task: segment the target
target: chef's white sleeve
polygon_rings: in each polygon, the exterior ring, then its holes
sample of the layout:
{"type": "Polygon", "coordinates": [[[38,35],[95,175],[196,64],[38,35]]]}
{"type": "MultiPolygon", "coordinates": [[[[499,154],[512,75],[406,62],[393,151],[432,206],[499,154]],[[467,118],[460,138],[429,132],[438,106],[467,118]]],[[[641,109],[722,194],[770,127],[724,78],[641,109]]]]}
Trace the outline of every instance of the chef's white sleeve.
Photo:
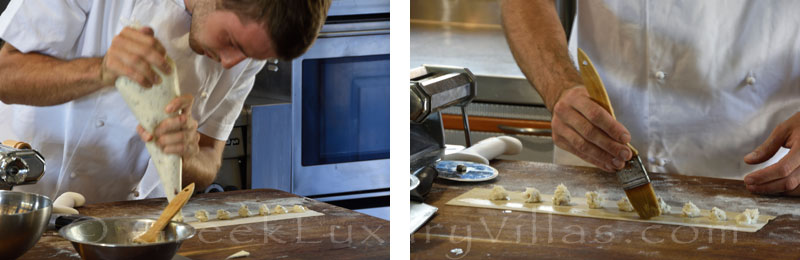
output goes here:
{"type": "Polygon", "coordinates": [[[91,0],[12,0],[0,17],[0,38],[24,53],[36,52],[64,59],[75,58],[66,56],[76,46],[79,36],[84,29],[91,0]]]}
{"type": "Polygon", "coordinates": [[[219,104],[210,112],[210,116],[203,122],[199,122],[198,131],[203,134],[215,139],[223,141],[227,139],[234,126],[235,122],[241,111],[245,100],[249,93],[252,89],[255,81],[255,75],[264,67],[265,61],[245,60],[250,64],[238,64],[248,66],[237,79],[233,82],[234,86],[226,93],[212,93],[212,95],[225,95],[220,99],[213,97],[211,99],[221,100],[219,104]]]}

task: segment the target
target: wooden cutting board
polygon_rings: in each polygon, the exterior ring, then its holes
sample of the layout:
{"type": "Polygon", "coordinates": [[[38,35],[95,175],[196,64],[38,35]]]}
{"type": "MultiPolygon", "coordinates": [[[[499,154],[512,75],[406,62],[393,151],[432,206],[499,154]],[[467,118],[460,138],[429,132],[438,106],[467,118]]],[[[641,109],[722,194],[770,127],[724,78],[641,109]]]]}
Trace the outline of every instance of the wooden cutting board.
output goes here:
{"type": "Polygon", "coordinates": [[[650,173],[654,188],[668,203],[675,205],[684,200],[691,200],[701,208],[722,207],[729,211],[739,211],[757,206],[763,214],[778,216],[759,231],[753,233],[691,227],[546,214],[534,214],[530,212],[445,205],[448,201],[476,187],[490,188],[496,183],[510,190],[524,190],[525,186],[534,185],[544,193],[552,193],[558,184],[564,183],[576,197],[588,191],[597,190],[610,196],[620,197],[624,194],[615,175],[591,168],[560,166],[547,163],[495,160],[490,164],[500,172],[499,177],[491,181],[479,183],[461,183],[443,180],[436,180],[425,202],[439,208],[436,215],[411,236],[411,259],[526,259],[549,258],[574,259],[626,259],[659,258],[682,259],[787,259],[800,257],[800,233],[797,228],[800,224],[800,198],[753,195],[746,190],[742,181],[658,173],[650,173]]]}
{"type": "MultiPolygon", "coordinates": [[[[261,189],[194,195],[183,209],[185,216],[197,208],[210,208],[229,207],[235,211],[241,203],[299,203],[323,215],[200,229],[194,237],[184,242],[178,253],[191,259],[222,259],[242,249],[251,252],[251,257],[241,259],[306,259],[324,257],[331,259],[387,259],[389,255],[389,222],[384,220],[325,203],[276,190],[261,189]]],[[[166,199],[150,199],[146,200],[105,203],[87,205],[79,209],[82,214],[95,217],[134,216],[156,217],[167,204],[166,199]]],[[[19,259],[80,259],[71,244],[53,232],[46,232],[37,244],[19,259]]]]}

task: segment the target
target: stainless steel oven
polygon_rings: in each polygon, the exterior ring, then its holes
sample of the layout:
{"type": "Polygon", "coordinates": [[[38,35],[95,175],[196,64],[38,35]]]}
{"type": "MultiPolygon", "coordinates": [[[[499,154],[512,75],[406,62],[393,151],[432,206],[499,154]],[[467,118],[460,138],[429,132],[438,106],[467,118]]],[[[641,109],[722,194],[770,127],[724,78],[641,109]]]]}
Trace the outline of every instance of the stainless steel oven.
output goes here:
{"type": "Polygon", "coordinates": [[[351,208],[368,207],[388,207],[389,179],[389,0],[365,1],[334,1],[327,20],[315,44],[302,56],[288,63],[272,61],[259,77],[248,104],[250,116],[249,177],[252,188],[276,188],[351,208]],[[288,102],[266,98],[269,96],[288,96],[288,102]],[[280,91],[281,85],[291,84],[290,91],[280,91]]]}

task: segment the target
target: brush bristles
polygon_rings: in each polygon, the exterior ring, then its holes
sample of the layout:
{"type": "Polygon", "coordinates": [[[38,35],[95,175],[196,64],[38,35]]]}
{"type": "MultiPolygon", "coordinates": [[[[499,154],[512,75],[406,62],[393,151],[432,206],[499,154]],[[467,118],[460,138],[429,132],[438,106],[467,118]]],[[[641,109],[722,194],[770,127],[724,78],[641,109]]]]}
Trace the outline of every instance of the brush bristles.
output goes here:
{"type": "Polygon", "coordinates": [[[647,184],[625,191],[628,198],[630,202],[639,215],[643,219],[648,219],[652,217],[659,216],[661,213],[660,207],[658,206],[657,199],[651,184],[647,182],[647,184]]]}

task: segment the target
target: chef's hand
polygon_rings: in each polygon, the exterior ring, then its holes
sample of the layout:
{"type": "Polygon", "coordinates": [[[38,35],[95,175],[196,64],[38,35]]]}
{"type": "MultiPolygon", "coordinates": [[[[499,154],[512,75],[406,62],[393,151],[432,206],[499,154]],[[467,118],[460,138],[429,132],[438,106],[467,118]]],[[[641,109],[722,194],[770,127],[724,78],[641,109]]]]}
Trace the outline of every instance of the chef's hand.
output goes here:
{"type": "Polygon", "coordinates": [[[631,158],[632,153],[626,144],[631,140],[630,134],[626,128],[612,117],[602,106],[592,100],[585,86],[577,86],[562,91],[553,108],[551,126],[553,131],[552,137],[555,144],[561,148],[576,155],[582,159],[597,166],[605,171],[612,172],[623,168],[626,161],[631,158]]]}
{"type": "Polygon", "coordinates": [[[744,161],[749,164],[756,164],[764,162],[771,158],[782,146],[791,149],[781,160],[774,164],[746,175],[744,181],[748,190],[754,193],[769,194],[780,194],[792,196],[800,196],[800,113],[795,113],[792,117],[778,125],[773,131],[766,141],[749,154],[744,157],[744,161]]]}
{"type": "Polygon", "coordinates": [[[137,128],[140,137],[143,141],[147,142],[155,138],[157,146],[164,152],[168,154],[177,154],[184,158],[192,156],[199,151],[199,142],[200,136],[197,131],[198,123],[191,115],[193,100],[192,95],[186,94],[172,100],[166,107],[165,112],[172,113],[180,110],[179,114],[164,120],[156,127],[152,134],[147,132],[140,124],[137,128]]]}
{"type": "Polygon", "coordinates": [[[166,73],[170,73],[170,68],[166,61],[166,51],[159,41],[154,37],[154,33],[152,29],[148,27],[144,27],[139,29],[134,29],[130,27],[125,27],[118,35],[113,38],[111,45],[103,58],[100,75],[103,86],[111,86],[115,84],[117,77],[121,76],[125,76],[138,83],[142,86],[148,88],[162,81],[154,71],[151,66],[155,67],[166,73]]]}

